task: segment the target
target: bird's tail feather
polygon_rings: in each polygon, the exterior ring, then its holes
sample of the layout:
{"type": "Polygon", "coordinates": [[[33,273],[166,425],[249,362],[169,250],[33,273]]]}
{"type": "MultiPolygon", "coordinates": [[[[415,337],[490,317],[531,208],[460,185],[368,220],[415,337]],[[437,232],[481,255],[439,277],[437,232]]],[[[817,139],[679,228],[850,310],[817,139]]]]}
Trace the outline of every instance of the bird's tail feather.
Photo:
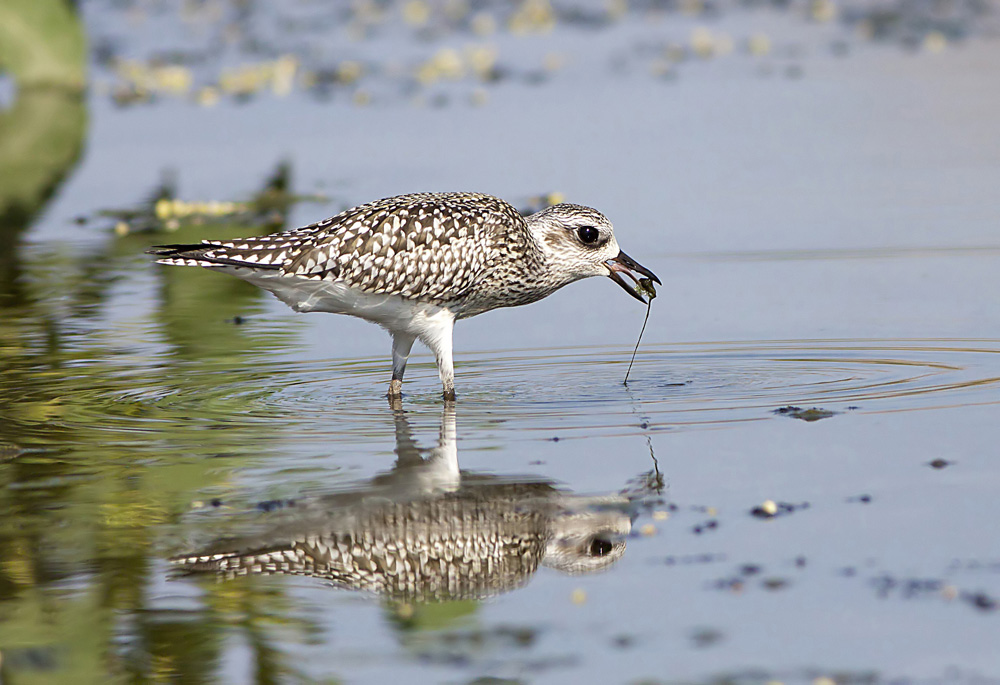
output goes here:
{"type": "Polygon", "coordinates": [[[146,253],[158,256],[157,263],[172,265],[212,267],[219,266],[238,266],[274,270],[281,269],[280,264],[271,264],[261,263],[224,254],[219,254],[219,245],[202,243],[200,244],[175,244],[154,246],[146,250],[146,253]]]}

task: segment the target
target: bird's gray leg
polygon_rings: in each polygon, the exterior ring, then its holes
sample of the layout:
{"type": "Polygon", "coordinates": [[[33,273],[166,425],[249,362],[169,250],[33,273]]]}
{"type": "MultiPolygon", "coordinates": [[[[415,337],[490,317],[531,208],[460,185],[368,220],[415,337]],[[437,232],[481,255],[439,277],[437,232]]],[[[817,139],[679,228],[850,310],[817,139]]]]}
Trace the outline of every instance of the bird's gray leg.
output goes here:
{"type": "Polygon", "coordinates": [[[401,398],[402,382],[409,354],[416,336],[409,334],[400,332],[396,332],[391,334],[393,342],[392,349],[392,363],[393,367],[388,396],[391,398],[401,398]]]}

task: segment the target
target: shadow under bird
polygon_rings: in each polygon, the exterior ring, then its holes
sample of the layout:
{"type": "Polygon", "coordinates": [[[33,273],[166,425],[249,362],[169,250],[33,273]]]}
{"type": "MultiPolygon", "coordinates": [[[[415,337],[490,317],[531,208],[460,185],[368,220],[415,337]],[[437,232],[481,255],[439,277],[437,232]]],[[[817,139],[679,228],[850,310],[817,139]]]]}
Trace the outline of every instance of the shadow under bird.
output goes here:
{"type": "Polygon", "coordinates": [[[349,314],[378,324],[392,335],[392,375],[388,397],[399,398],[406,364],[413,342],[419,338],[435,355],[445,400],[455,399],[452,336],[455,321],[498,308],[530,304],[575,281],[592,276],[608,276],[635,298],[645,302],[637,286],[642,275],[659,284],[657,276],[620,250],[610,221],[596,209],[574,204],[557,204],[526,217],[502,199],[478,193],[419,193],[388,198],[356,207],[314,224],[265,236],[222,241],[208,239],[199,244],[162,245],[149,250],[163,264],[212,268],[234,275],[271,292],[296,311],[349,314]]]}

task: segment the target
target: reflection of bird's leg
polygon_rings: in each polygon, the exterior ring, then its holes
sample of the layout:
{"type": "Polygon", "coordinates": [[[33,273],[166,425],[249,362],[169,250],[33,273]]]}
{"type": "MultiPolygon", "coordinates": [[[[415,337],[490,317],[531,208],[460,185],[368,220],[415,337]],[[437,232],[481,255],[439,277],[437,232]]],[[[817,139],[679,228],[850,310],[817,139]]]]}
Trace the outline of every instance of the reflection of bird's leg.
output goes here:
{"type": "Polygon", "coordinates": [[[456,417],[454,403],[448,403],[442,410],[438,442],[437,446],[430,450],[422,449],[414,438],[412,429],[406,413],[401,410],[394,411],[395,435],[397,461],[394,470],[394,478],[401,478],[396,482],[408,491],[424,494],[453,490],[459,487],[460,477],[457,453],[457,440],[456,417]]]}
{"type": "Polygon", "coordinates": [[[433,450],[428,462],[435,465],[435,471],[440,470],[440,474],[447,474],[456,479],[459,477],[459,467],[457,455],[457,436],[456,415],[454,403],[445,403],[442,412],[438,446],[433,450]]]}
{"type": "Polygon", "coordinates": [[[403,467],[424,464],[418,445],[412,435],[412,430],[405,412],[400,408],[394,409],[395,445],[395,452],[397,456],[397,467],[403,467]]]}

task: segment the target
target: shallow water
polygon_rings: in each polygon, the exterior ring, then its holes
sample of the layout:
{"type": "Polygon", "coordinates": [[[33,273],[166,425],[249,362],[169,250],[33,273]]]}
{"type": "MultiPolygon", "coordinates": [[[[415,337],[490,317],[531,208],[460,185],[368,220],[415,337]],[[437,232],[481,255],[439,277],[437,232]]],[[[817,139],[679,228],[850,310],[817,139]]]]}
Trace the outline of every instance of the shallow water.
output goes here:
{"type": "Polygon", "coordinates": [[[597,5],[559,15],[549,34],[504,30],[506,5],[488,5],[501,27],[486,38],[462,18],[414,29],[397,13],[358,27],[324,5],[186,6],[82,2],[82,25],[91,41],[85,139],[31,211],[4,213],[0,300],[0,674],[4,682],[387,682],[470,682],[489,677],[525,682],[983,681],[1000,678],[1000,549],[996,544],[1000,383],[1000,288],[998,67],[995,14],[962,4],[946,17],[910,3],[893,22],[844,4],[837,18],[824,18],[824,3],[768,7],[719,4],[715,14],[640,2],[612,22],[597,5]],[[295,226],[377,197],[418,190],[484,189],[526,207],[553,190],[606,211],[625,250],[663,280],[627,386],[622,384],[644,309],[601,278],[576,284],[531,307],[491,312],[456,327],[457,405],[444,408],[432,358],[422,349],[410,360],[402,411],[386,403],[389,340],[378,328],[342,317],[294,314],[256,288],[218,274],[153,265],[141,252],[150,245],[267,230],[241,221],[184,222],[173,232],[117,234],[100,210],[138,206],[172,169],[184,200],[246,200],[281,158],[289,160],[295,192],[326,194],[329,202],[293,204],[285,220],[295,226]],[[224,67],[294,52],[309,70],[359,59],[365,67],[358,83],[301,81],[283,96],[269,86],[202,107],[198,96],[159,92],[152,102],[124,100],[110,54],[186,64],[206,83],[224,67]],[[446,46],[460,52],[481,43],[495,48],[500,72],[415,84],[405,75],[446,46]]]}

